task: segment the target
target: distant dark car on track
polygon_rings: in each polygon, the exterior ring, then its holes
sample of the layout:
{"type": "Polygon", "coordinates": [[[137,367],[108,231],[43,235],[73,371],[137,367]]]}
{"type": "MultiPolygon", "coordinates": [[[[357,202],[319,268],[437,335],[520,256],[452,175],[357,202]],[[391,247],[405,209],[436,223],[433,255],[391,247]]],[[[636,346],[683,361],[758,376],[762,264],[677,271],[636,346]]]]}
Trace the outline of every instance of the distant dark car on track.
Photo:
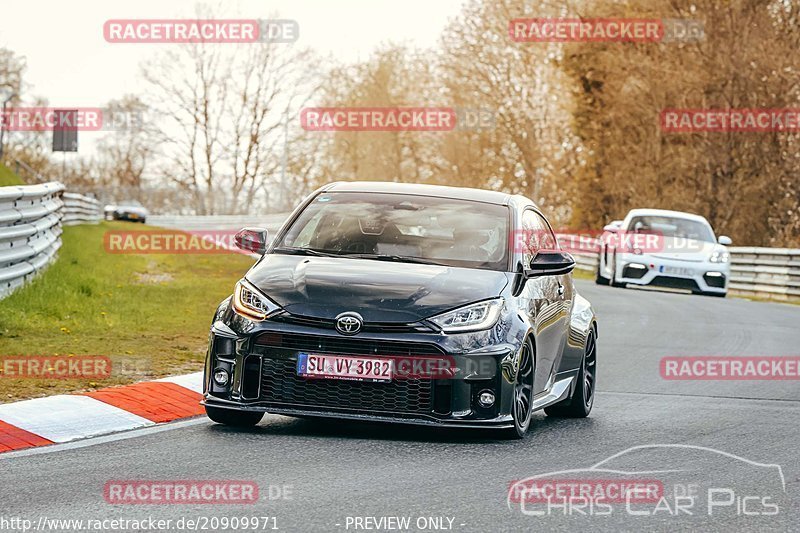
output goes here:
{"type": "Polygon", "coordinates": [[[107,205],[104,207],[105,218],[111,220],[123,220],[135,222],[145,223],[149,213],[147,209],[139,202],[134,200],[129,200],[117,204],[107,205]]]}
{"type": "Polygon", "coordinates": [[[521,196],[483,190],[408,184],[355,182],[330,184],[313,193],[292,213],[271,244],[263,228],[243,229],[236,237],[240,246],[263,255],[236,286],[233,295],[221,303],[213,318],[205,370],[203,403],[210,418],[219,423],[243,426],[258,424],[265,412],[297,416],[340,418],[451,427],[494,428],[521,439],[529,428],[532,412],[543,408],[551,416],[586,417],[592,409],[595,388],[597,324],[591,304],[577,293],[571,277],[575,259],[559,248],[549,223],[533,202],[521,196]]]}

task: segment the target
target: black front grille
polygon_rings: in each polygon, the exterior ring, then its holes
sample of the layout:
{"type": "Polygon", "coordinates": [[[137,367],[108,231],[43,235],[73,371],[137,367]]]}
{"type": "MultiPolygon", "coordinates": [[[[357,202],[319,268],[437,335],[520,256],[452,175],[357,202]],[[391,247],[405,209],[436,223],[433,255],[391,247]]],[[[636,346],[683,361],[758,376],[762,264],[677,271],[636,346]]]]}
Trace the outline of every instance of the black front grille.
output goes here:
{"type": "Polygon", "coordinates": [[[281,359],[272,359],[264,357],[263,361],[260,400],[267,402],[297,406],[335,408],[355,412],[375,412],[421,414],[431,414],[433,406],[432,381],[417,379],[397,380],[389,382],[368,382],[326,379],[309,379],[298,376],[296,370],[297,362],[296,357],[281,359]]]}
{"type": "Polygon", "coordinates": [[[622,275],[624,278],[635,279],[639,279],[643,277],[648,272],[648,268],[637,268],[630,265],[626,265],[623,269],[622,275]]]}
{"type": "Polygon", "coordinates": [[[365,355],[406,356],[444,355],[443,351],[435,344],[388,341],[340,336],[335,337],[317,336],[272,332],[267,332],[259,335],[255,340],[255,346],[285,349],[303,352],[318,352],[342,354],[365,355]]]}
{"type": "Polygon", "coordinates": [[[715,276],[711,276],[707,273],[703,276],[705,281],[709,287],[720,288],[725,288],[725,276],[723,275],[715,276]]]}
{"type": "MultiPolygon", "coordinates": [[[[430,333],[432,329],[420,323],[407,324],[399,323],[376,323],[365,323],[362,328],[363,332],[403,333],[418,332],[430,333]]],[[[334,330],[336,321],[332,319],[324,319],[290,314],[285,312],[276,316],[270,318],[271,321],[325,329],[334,330]]]]}
{"type": "Polygon", "coordinates": [[[676,278],[665,276],[656,276],[650,284],[668,288],[685,289],[696,291],[700,289],[694,279],[676,278]]]}

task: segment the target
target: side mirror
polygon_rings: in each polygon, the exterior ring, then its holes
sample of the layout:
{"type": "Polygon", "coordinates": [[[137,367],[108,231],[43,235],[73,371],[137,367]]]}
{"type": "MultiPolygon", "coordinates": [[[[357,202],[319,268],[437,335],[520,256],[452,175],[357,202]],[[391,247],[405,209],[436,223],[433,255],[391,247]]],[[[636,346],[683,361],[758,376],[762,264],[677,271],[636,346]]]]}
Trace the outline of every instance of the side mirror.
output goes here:
{"type": "Polygon", "coordinates": [[[575,261],[571,254],[558,250],[539,250],[532,259],[529,267],[523,271],[526,278],[545,276],[569,274],[575,268],[575,261]]]}
{"type": "Polygon", "coordinates": [[[622,224],[622,221],[613,221],[605,226],[604,225],[603,231],[605,232],[609,232],[614,233],[618,232],[622,224]]]}
{"type": "Polygon", "coordinates": [[[264,254],[268,244],[268,232],[266,229],[258,227],[248,227],[241,230],[235,234],[234,241],[237,247],[245,251],[253,252],[259,254],[264,254]]]}
{"type": "Polygon", "coordinates": [[[723,235],[718,238],[718,243],[725,246],[729,246],[733,243],[731,238],[723,235]]]}

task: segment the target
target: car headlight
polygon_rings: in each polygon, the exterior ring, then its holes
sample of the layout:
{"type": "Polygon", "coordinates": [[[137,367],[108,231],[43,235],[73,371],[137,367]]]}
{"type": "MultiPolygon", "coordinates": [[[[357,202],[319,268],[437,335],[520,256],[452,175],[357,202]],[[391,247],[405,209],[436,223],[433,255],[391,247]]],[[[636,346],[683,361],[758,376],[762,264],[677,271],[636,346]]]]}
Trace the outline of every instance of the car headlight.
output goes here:
{"type": "Polygon", "coordinates": [[[488,329],[496,324],[505,301],[501,298],[496,299],[485,301],[465,306],[431,318],[428,320],[441,328],[446,333],[456,333],[488,329]]]}
{"type": "Polygon", "coordinates": [[[729,252],[725,251],[721,251],[717,250],[712,253],[709,257],[709,261],[713,263],[727,263],[730,258],[729,252]]]}
{"type": "Polygon", "coordinates": [[[235,312],[251,320],[259,321],[267,318],[267,316],[280,309],[278,305],[271,301],[246,280],[242,279],[236,285],[233,297],[233,308],[235,312]]]}

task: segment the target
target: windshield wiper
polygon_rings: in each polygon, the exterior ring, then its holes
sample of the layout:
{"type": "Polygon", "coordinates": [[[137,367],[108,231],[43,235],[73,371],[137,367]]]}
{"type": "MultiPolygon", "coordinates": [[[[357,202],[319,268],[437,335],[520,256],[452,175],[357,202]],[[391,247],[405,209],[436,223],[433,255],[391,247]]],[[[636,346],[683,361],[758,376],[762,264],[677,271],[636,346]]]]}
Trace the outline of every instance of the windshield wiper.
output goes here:
{"type": "Polygon", "coordinates": [[[273,252],[294,255],[305,255],[319,257],[341,257],[361,259],[367,259],[392,262],[401,262],[442,266],[448,266],[440,263],[421,258],[397,255],[389,254],[378,254],[354,252],[343,251],[339,252],[327,252],[314,249],[297,247],[278,247],[273,249],[273,252]]]}
{"type": "Polygon", "coordinates": [[[308,248],[292,247],[278,247],[273,249],[273,252],[294,255],[305,255],[319,257],[337,257],[341,255],[337,253],[329,253],[313,249],[308,248]]]}
{"type": "Polygon", "coordinates": [[[389,254],[356,253],[351,253],[343,252],[342,255],[349,258],[366,259],[394,262],[401,262],[442,266],[448,266],[436,262],[421,258],[389,254]]]}

